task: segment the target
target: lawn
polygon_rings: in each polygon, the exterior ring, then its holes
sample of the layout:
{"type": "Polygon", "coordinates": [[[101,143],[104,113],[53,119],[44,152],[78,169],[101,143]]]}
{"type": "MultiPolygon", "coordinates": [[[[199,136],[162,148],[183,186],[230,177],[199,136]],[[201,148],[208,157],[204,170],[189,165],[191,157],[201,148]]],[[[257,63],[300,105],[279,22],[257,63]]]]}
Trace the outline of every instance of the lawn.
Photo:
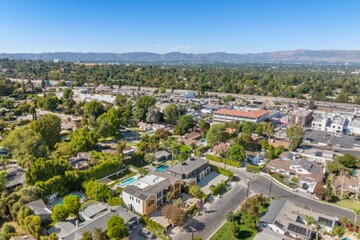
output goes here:
{"type": "Polygon", "coordinates": [[[356,209],[360,209],[360,202],[355,201],[347,199],[343,200],[341,200],[335,203],[338,206],[346,208],[352,210],[355,208],[356,209]]]}
{"type": "Polygon", "coordinates": [[[240,225],[240,229],[241,229],[239,236],[240,237],[236,237],[232,236],[228,229],[230,224],[231,223],[227,222],[209,239],[212,240],[236,240],[240,239],[245,240],[251,240],[255,237],[256,233],[256,232],[245,227],[247,226],[244,225],[240,225]]]}
{"type": "Polygon", "coordinates": [[[298,187],[295,183],[289,182],[284,178],[284,176],[277,174],[270,173],[270,175],[280,182],[289,187],[293,189],[299,188],[298,187]]]}

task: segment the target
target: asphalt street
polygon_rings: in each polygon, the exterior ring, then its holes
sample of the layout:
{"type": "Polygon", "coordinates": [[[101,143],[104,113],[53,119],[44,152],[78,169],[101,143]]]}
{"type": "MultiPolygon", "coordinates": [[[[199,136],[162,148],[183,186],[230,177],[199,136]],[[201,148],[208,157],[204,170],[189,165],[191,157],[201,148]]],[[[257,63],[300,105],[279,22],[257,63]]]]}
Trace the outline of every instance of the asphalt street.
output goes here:
{"type": "MultiPolygon", "coordinates": [[[[232,170],[237,178],[240,178],[240,182],[236,185],[220,199],[218,200],[212,205],[210,213],[201,215],[183,227],[183,230],[174,236],[173,239],[180,240],[186,240],[191,239],[191,230],[190,226],[196,230],[195,235],[200,235],[204,239],[208,239],[225,221],[225,214],[229,211],[234,211],[239,207],[246,197],[248,179],[251,179],[249,184],[250,192],[261,194],[268,195],[271,183],[271,180],[261,175],[249,173],[242,169],[227,166],[228,169],[232,170]]],[[[349,219],[353,219],[354,215],[352,211],[341,208],[312,199],[307,194],[290,192],[273,183],[271,190],[271,196],[280,199],[286,199],[296,204],[305,208],[332,216],[339,217],[348,217],[349,219]]],[[[223,168],[223,164],[220,164],[211,162],[211,164],[217,165],[223,168]]]]}

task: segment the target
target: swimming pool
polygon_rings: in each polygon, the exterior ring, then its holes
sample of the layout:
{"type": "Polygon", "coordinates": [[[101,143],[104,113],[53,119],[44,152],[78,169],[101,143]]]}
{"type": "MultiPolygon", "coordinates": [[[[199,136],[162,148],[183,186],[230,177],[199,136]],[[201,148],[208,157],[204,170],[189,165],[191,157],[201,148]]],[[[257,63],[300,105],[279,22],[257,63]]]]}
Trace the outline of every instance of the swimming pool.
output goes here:
{"type": "Polygon", "coordinates": [[[132,177],[128,178],[123,181],[120,181],[122,182],[116,184],[117,186],[123,188],[132,183],[136,181],[137,179],[137,177],[133,176],[135,177],[132,177]]]}
{"type": "MultiPolygon", "coordinates": [[[[80,200],[84,198],[84,193],[80,192],[75,192],[68,195],[68,196],[70,195],[77,196],[80,200]]],[[[63,198],[57,203],[56,204],[56,205],[60,204],[58,205],[63,205],[64,203],[64,198],[63,198]]]]}
{"type": "Polygon", "coordinates": [[[163,172],[169,168],[167,165],[161,165],[157,167],[156,170],[158,172],[163,172]]]}

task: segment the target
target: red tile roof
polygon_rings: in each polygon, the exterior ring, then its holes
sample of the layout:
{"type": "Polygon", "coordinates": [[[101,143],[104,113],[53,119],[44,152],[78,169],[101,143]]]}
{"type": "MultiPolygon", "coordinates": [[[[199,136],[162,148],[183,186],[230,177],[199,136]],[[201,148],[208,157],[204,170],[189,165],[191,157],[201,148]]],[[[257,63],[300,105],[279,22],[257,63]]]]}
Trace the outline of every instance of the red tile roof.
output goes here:
{"type": "Polygon", "coordinates": [[[260,109],[255,111],[250,112],[250,111],[237,110],[221,109],[219,110],[214,112],[214,114],[218,114],[225,115],[241,117],[251,118],[255,119],[263,116],[269,113],[268,111],[264,109],[260,109]]]}

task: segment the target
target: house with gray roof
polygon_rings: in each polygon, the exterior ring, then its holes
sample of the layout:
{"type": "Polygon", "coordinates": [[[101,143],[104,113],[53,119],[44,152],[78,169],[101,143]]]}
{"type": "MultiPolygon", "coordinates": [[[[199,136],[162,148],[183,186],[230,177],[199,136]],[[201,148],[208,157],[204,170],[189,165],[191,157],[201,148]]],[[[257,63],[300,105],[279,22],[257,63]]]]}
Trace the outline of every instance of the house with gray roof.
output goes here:
{"type": "Polygon", "coordinates": [[[156,174],[151,172],[150,174],[144,177],[139,179],[125,187],[122,192],[122,197],[123,201],[127,208],[143,215],[149,215],[155,211],[160,207],[166,202],[166,195],[169,193],[176,197],[180,196],[181,192],[181,187],[182,181],[179,179],[167,178],[165,174],[156,174]]]}
{"type": "Polygon", "coordinates": [[[309,232],[307,226],[305,219],[305,216],[311,216],[321,225],[322,229],[326,231],[331,232],[336,223],[336,217],[327,215],[321,213],[300,207],[291,202],[287,200],[282,199],[280,200],[275,200],[271,201],[269,208],[266,214],[260,218],[260,227],[264,229],[269,229],[277,233],[285,236],[289,236],[294,238],[307,239],[313,234],[310,229],[309,232]]]}
{"type": "Polygon", "coordinates": [[[165,150],[161,150],[157,152],[154,155],[155,157],[158,162],[163,161],[170,160],[172,158],[172,154],[169,152],[165,150]]]}
{"type": "Polygon", "coordinates": [[[210,173],[211,169],[209,164],[207,160],[203,158],[197,157],[191,157],[183,162],[168,169],[165,172],[169,175],[175,178],[180,179],[187,185],[191,185],[195,184],[203,179],[206,175],[210,173]]]}
{"type": "Polygon", "coordinates": [[[18,168],[12,168],[6,170],[6,183],[5,185],[8,190],[11,190],[19,186],[21,186],[25,183],[26,177],[25,178],[25,173],[22,169],[18,168]]]}
{"type": "Polygon", "coordinates": [[[41,199],[34,201],[24,205],[26,206],[32,210],[34,214],[40,217],[41,221],[45,221],[49,219],[50,219],[51,213],[51,212],[47,207],[43,200],[41,199]]]}
{"type": "Polygon", "coordinates": [[[107,222],[111,216],[119,216],[123,218],[126,225],[129,229],[133,229],[137,227],[140,217],[133,213],[127,210],[120,206],[115,206],[111,207],[104,204],[107,207],[105,211],[101,211],[100,204],[95,204],[100,208],[97,212],[94,207],[84,212],[93,215],[91,219],[80,222],[78,220],[74,222],[72,221],[66,221],[58,222],[51,228],[46,232],[49,234],[56,233],[59,239],[60,240],[78,240],[82,239],[82,233],[88,231],[92,232],[96,228],[100,228],[104,234],[107,230],[107,222]],[[92,214],[98,212],[94,215],[92,214]]]}

